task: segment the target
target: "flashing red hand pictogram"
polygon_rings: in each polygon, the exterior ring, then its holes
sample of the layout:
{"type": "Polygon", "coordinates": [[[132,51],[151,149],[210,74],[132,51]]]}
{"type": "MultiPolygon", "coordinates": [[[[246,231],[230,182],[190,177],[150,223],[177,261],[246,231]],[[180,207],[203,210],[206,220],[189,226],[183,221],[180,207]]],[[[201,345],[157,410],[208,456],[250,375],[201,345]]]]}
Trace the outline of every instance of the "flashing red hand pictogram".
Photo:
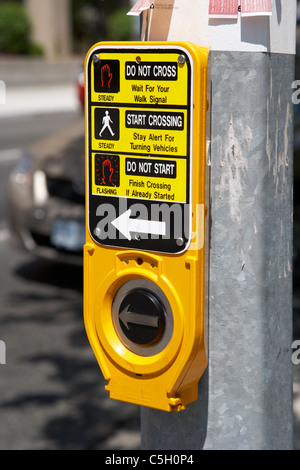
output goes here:
{"type": "Polygon", "coordinates": [[[102,180],[102,184],[107,185],[106,179],[108,178],[108,179],[111,184],[111,179],[114,172],[114,170],[111,165],[111,161],[108,159],[106,159],[102,164],[102,176],[103,174],[102,180]]]}

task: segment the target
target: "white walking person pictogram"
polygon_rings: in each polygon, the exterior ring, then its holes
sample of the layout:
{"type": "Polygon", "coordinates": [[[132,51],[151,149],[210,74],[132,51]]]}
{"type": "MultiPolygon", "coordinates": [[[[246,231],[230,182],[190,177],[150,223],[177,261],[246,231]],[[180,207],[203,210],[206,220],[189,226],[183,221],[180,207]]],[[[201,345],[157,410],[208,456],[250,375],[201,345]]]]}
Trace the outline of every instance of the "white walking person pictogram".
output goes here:
{"type": "Polygon", "coordinates": [[[111,128],[110,123],[114,123],[113,122],[111,119],[108,110],[107,112],[106,110],[105,115],[102,120],[103,127],[102,128],[99,134],[101,138],[104,130],[107,129],[109,130],[112,136],[114,136],[115,135],[111,128]]]}

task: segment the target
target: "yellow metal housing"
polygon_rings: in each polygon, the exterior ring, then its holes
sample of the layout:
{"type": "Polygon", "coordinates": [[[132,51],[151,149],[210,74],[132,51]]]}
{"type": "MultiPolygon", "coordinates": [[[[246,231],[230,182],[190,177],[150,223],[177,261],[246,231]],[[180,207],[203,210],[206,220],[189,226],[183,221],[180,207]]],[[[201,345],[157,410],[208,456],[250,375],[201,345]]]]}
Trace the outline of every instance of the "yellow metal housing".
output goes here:
{"type": "MultiPolygon", "coordinates": [[[[184,50],[190,59],[192,74],[192,109],[191,130],[192,152],[190,178],[192,212],[191,225],[191,239],[187,248],[182,252],[177,254],[133,249],[120,247],[105,246],[97,242],[90,232],[88,221],[89,215],[89,192],[95,180],[89,181],[88,166],[91,160],[89,142],[94,139],[94,123],[86,119],[86,142],[87,176],[86,181],[87,207],[86,244],[84,248],[84,311],[85,325],[89,340],[107,383],[106,388],[109,392],[110,398],[167,411],[184,409],[188,403],[197,399],[198,393],[198,382],[207,366],[207,359],[205,339],[206,271],[205,234],[207,226],[207,166],[206,157],[208,94],[207,79],[209,48],[196,46],[189,43],[150,43],[101,43],[94,46],[88,53],[85,67],[87,84],[91,55],[103,47],[120,46],[141,51],[141,57],[145,47],[152,49],[154,54],[158,46],[167,46],[172,50],[184,50]],[[137,353],[126,345],[118,332],[112,313],[113,302],[120,288],[130,281],[145,282],[157,286],[158,290],[162,291],[171,309],[172,323],[170,338],[161,350],[150,355],[137,353]]],[[[89,93],[95,94],[93,101],[97,98],[94,89],[86,94],[86,115],[89,115],[91,104],[89,93]]],[[[175,187],[180,195],[180,182],[179,177],[175,187]]],[[[120,183],[121,198],[125,196],[125,190],[120,183]]],[[[115,152],[121,152],[121,144],[119,140],[115,152]]],[[[163,53],[160,49],[157,53],[160,60],[163,53]]],[[[121,94],[126,102],[126,90],[121,94]]],[[[120,112],[125,113],[123,105],[120,112]]],[[[178,166],[180,172],[185,170],[178,166]]],[[[182,180],[183,187],[187,181],[182,180]]],[[[148,156],[153,159],[155,155],[148,156]]]]}

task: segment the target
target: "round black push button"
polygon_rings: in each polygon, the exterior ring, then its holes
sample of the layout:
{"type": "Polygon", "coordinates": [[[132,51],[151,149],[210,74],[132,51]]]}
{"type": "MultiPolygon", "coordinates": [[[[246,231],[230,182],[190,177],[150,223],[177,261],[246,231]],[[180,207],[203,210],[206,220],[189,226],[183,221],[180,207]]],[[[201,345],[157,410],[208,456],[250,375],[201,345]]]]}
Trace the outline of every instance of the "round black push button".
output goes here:
{"type": "Polygon", "coordinates": [[[165,316],[166,314],[164,306],[160,299],[151,291],[143,288],[137,288],[129,291],[120,304],[118,315],[119,315],[119,323],[124,336],[133,343],[143,346],[151,346],[160,340],[165,330],[165,316]]]}
{"type": "Polygon", "coordinates": [[[137,278],[127,281],[119,288],[114,297],[111,310],[114,329],[119,339],[123,345],[133,353],[145,357],[149,357],[160,353],[167,347],[173,335],[174,322],[172,310],[168,299],[162,289],[156,284],[150,280],[137,278]]]}

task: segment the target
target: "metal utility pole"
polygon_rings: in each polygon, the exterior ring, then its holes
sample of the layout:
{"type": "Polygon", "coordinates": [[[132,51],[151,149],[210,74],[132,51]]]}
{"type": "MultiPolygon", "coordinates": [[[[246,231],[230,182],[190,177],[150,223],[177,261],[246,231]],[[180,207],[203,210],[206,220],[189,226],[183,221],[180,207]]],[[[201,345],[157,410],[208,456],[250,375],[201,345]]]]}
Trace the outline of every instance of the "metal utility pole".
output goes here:
{"type": "MultiPolygon", "coordinates": [[[[209,366],[199,385],[199,399],[184,411],[168,413],[147,408],[142,408],[142,448],[147,449],[235,449],[291,449],[292,442],[292,274],[293,105],[291,100],[294,69],[296,11],[296,1],[272,0],[272,15],[241,16],[240,12],[233,18],[208,18],[209,0],[156,0],[151,10],[144,14],[144,25],[148,40],[190,41],[196,44],[211,46],[211,214],[209,296],[209,366]]],[[[258,3],[253,1],[248,3],[254,7],[258,3]]]]}

